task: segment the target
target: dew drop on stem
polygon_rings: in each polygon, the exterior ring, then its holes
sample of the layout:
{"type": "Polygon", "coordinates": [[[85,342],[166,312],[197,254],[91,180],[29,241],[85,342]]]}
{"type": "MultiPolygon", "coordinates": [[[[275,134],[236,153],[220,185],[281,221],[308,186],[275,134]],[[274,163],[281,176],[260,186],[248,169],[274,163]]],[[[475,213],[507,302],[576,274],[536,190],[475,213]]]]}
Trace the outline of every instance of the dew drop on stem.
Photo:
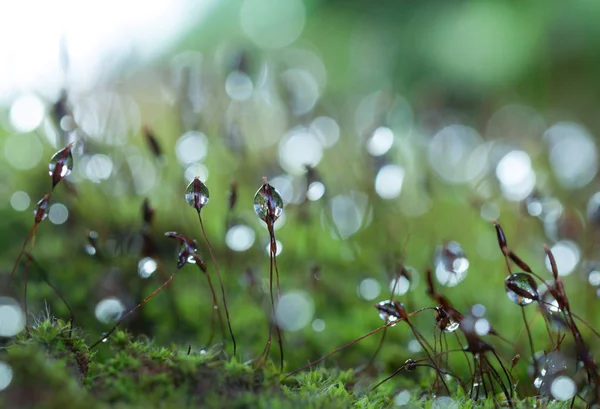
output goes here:
{"type": "Polygon", "coordinates": [[[378,311],[379,317],[387,324],[397,321],[400,319],[399,315],[392,301],[387,300],[379,302],[374,306],[378,311]]]}
{"type": "Polygon", "coordinates": [[[188,204],[200,212],[203,207],[208,203],[209,199],[209,191],[206,185],[196,176],[193,181],[187,186],[185,193],[185,199],[188,204]]]}
{"type": "Polygon", "coordinates": [[[267,183],[265,183],[259,188],[254,197],[254,209],[258,217],[266,223],[274,223],[281,215],[283,211],[283,201],[281,195],[274,187],[267,183]],[[271,220],[267,220],[269,216],[271,220]]]}
{"type": "Polygon", "coordinates": [[[435,308],[435,318],[436,326],[441,330],[445,332],[450,333],[455,331],[460,327],[460,323],[452,318],[450,316],[444,309],[440,308],[435,308]]]}
{"type": "Polygon", "coordinates": [[[52,177],[53,187],[57,184],[63,179],[70,174],[73,168],[72,144],[68,145],[68,146],[57,152],[51,157],[49,164],[49,175],[52,177]]]}
{"type": "Polygon", "coordinates": [[[50,197],[47,193],[36,205],[35,209],[34,209],[33,213],[35,217],[35,223],[38,224],[46,218],[48,214],[47,210],[49,203],[50,197]]]}
{"type": "Polygon", "coordinates": [[[526,273],[520,272],[512,274],[505,279],[505,290],[509,299],[513,302],[521,306],[525,306],[532,303],[532,302],[540,299],[537,290],[537,286],[532,276],[526,273]]]}

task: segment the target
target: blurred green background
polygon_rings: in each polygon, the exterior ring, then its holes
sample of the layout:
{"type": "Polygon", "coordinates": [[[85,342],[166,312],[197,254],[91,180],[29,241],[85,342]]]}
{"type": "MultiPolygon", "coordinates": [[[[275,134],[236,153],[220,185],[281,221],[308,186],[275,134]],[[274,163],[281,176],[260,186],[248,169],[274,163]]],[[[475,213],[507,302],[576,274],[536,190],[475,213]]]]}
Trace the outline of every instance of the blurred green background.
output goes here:
{"type": "MultiPolygon", "coordinates": [[[[595,326],[600,274],[596,269],[600,197],[597,186],[600,80],[600,3],[594,1],[470,2],[248,0],[204,3],[176,2],[187,23],[152,52],[138,52],[136,40],[162,37],[159,11],[151,22],[134,8],[131,18],[139,29],[130,39],[122,29],[111,47],[122,42],[126,50],[105,48],[91,71],[85,71],[73,32],[57,36],[48,70],[56,75],[36,76],[34,82],[3,84],[0,114],[0,193],[0,265],[2,294],[22,301],[22,267],[17,272],[16,285],[8,289],[8,277],[32,222],[34,205],[50,187],[46,164],[55,151],[75,140],[73,173],[56,190],[49,218],[38,228],[33,255],[76,312],[76,322],[94,342],[120,310],[128,310],[175,271],[177,245],[163,236],[165,231],[176,231],[196,239],[216,283],[194,210],[184,202],[185,186],[198,175],[210,188],[210,201],[202,214],[224,278],[233,328],[244,360],[260,355],[268,332],[268,232],[252,209],[253,196],[265,175],[281,193],[287,206],[275,232],[281,251],[278,258],[283,298],[280,311],[288,368],[293,369],[383,324],[372,304],[390,297],[390,282],[403,261],[414,278],[398,297],[410,311],[433,304],[425,295],[424,269],[431,266],[438,274],[438,288],[465,314],[475,304],[486,306],[485,318],[508,339],[517,340],[517,348],[491,340],[508,362],[518,352],[528,355],[519,310],[505,295],[503,281],[507,273],[490,220],[498,219],[505,229],[510,245],[539,274],[549,279],[542,246],[545,242],[554,250],[574,310],[595,326]],[[453,240],[465,251],[458,264],[435,256],[437,248],[453,240]],[[144,229],[141,207],[145,198],[156,212],[152,225],[144,229]],[[157,138],[162,154],[156,157],[144,133],[144,126],[157,138]],[[231,182],[237,182],[237,205],[228,213],[231,182]],[[97,250],[91,250],[88,232],[98,232],[97,250]],[[304,164],[313,166],[317,173],[308,178],[304,164]],[[154,241],[152,250],[144,246],[144,234],[154,241]],[[446,265],[460,271],[447,278],[446,265]]],[[[174,343],[200,350],[208,338],[211,303],[205,279],[193,266],[185,266],[171,285],[125,324],[128,329],[164,344],[174,343]]],[[[401,324],[391,330],[377,365],[391,371],[410,357],[420,356],[409,330],[401,324]]],[[[54,315],[67,318],[68,311],[32,265],[29,277],[28,310],[36,316],[47,306],[54,315]]],[[[380,338],[374,336],[332,358],[330,365],[357,367],[368,361],[380,338]]],[[[546,342],[543,320],[532,305],[528,311],[540,351],[546,342]]],[[[426,311],[415,319],[424,334],[432,336],[433,315],[426,311]]],[[[18,59],[8,59],[8,72],[19,72],[18,59]]]]}

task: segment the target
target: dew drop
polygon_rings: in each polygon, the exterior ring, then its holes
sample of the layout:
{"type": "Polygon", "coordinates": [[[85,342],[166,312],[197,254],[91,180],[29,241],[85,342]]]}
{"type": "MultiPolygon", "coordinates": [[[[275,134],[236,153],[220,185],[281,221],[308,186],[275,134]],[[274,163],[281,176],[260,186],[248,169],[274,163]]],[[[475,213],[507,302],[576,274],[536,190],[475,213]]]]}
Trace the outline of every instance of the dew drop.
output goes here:
{"type": "Polygon", "coordinates": [[[200,212],[203,207],[208,203],[209,199],[209,191],[207,187],[200,179],[196,177],[187,187],[185,193],[185,199],[188,204],[200,212]]]}
{"type": "Polygon", "coordinates": [[[49,174],[52,178],[54,186],[71,173],[73,167],[72,144],[59,151],[54,154],[51,158],[49,164],[49,174]]]}
{"type": "Polygon", "coordinates": [[[258,217],[266,223],[275,222],[281,215],[283,211],[283,201],[279,192],[271,185],[265,183],[259,188],[254,197],[254,209],[258,217]],[[267,221],[268,215],[273,220],[267,221]]]}
{"type": "Polygon", "coordinates": [[[35,217],[35,221],[36,223],[40,223],[42,221],[46,218],[48,214],[47,210],[50,198],[49,195],[44,195],[44,197],[37,203],[33,213],[35,217]]]}
{"type": "Polygon", "coordinates": [[[521,272],[512,274],[505,279],[505,290],[509,299],[513,302],[521,306],[525,306],[540,298],[539,297],[535,281],[529,274],[521,272]]]}
{"type": "Polygon", "coordinates": [[[192,264],[196,264],[197,262],[195,255],[197,251],[197,245],[195,241],[188,238],[176,232],[166,232],[164,236],[177,240],[180,244],[180,248],[178,254],[177,264],[177,268],[180,269],[187,263],[192,264]]]}
{"type": "Polygon", "coordinates": [[[400,318],[394,304],[391,300],[387,300],[379,302],[374,306],[378,311],[379,317],[387,324],[398,321],[400,318]]]}
{"type": "Polygon", "coordinates": [[[459,328],[460,324],[459,322],[450,317],[446,311],[440,308],[435,308],[435,322],[437,327],[441,330],[448,333],[455,332],[459,328]]]}

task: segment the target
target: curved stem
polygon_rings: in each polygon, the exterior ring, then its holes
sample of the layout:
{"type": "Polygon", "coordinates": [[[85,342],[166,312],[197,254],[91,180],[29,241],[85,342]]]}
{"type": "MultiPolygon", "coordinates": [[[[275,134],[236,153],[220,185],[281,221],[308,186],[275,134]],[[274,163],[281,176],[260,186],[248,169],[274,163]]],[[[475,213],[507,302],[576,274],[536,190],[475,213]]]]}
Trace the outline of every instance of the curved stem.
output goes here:
{"type": "Polygon", "coordinates": [[[166,287],[171,283],[178,271],[177,269],[164,283],[135,307],[128,312],[120,318],[110,330],[106,333],[98,340],[89,347],[92,349],[102,342],[104,342],[118,327],[125,319],[135,312],[166,287]]]}

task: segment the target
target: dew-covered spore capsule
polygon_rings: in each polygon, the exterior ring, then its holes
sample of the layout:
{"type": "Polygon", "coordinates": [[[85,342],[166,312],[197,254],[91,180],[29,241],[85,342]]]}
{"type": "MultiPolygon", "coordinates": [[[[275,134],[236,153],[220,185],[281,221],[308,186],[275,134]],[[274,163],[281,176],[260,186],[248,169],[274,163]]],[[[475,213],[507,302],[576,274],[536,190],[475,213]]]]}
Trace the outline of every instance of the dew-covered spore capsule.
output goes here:
{"type": "Polygon", "coordinates": [[[197,177],[187,186],[185,193],[185,199],[188,204],[200,212],[203,207],[208,203],[209,199],[209,191],[206,185],[197,177]]]}
{"type": "Polygon", "coordinates": [[[505,288],[508,298],[515,303],[521,306],[524,306],[530,304],[534,301],[539,300],[539,297],[536,284],[532,276],[526,273],[521,272],[509,275],[505,280],[505,288]]]}
{"type": "Polygon", "coordinates": [[[35,223],[36,224],[38,224],[46,218],[48,214],[47,210],[49,203],[50,199],[50,195],[46,194],[45,194],[41,200],[37,203],[33,213],[34,213],[35,223]]]}
{"type": "Polygon", "coordinates": [[[274,223],[281,215],[283,211],[283,201],[279,192],[274,187],[267,183],[264,183],[257,191],[254,197],[254,209],[258,217],[266,223],[274,223]]]}
{"type": "Polygon", "coordinates": [[[73,161],[72,150],[73,144],[69,144],[68,146],[57,152],[51,157],[49,164],[49,174],[52,178],[53,188],[63,179],[70,174],[73,168],[73,161]]]}

